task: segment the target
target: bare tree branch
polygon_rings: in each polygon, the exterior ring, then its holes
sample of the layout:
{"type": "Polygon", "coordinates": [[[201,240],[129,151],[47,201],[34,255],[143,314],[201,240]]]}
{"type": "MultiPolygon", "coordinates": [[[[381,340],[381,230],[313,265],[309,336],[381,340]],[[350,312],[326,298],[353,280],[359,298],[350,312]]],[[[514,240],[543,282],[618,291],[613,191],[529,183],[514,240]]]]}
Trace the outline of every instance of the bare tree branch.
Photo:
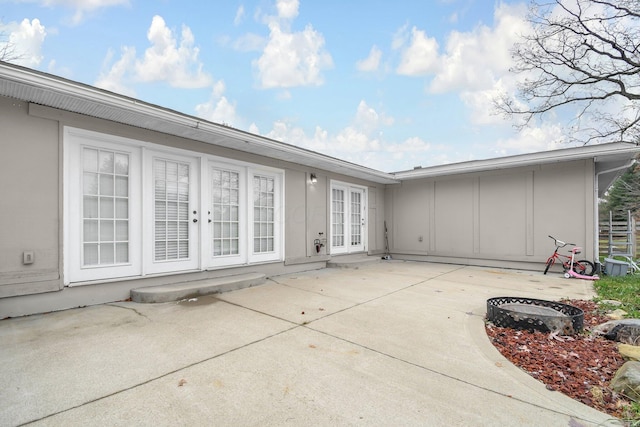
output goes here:
{"type": "Polygon", "coordinates": [[[8,35],[4,32],[0,32],[0,61],[8,62],[12,62],[21,59],[24,55],[20,54],[17,50],[15,46],[10,40],[8,35]]]}
{"type": "Polygon", "coordinates": [[[515,99],[506,94],[494,100],[494,104],[498,111],[508,116],[518,116],[524,119],[518,127],[527,126],[533,118],[567,107],[575,108],[578,113],[574,117],[569,138],[578,138],[584,143],[619,141],[632,141],[640,144],[640,0],[531,0],[528,19],[533,29],[531,34],[524,35],[511,51],[515,64],[511,71],[526,78],[518,85],[515,99]]]}

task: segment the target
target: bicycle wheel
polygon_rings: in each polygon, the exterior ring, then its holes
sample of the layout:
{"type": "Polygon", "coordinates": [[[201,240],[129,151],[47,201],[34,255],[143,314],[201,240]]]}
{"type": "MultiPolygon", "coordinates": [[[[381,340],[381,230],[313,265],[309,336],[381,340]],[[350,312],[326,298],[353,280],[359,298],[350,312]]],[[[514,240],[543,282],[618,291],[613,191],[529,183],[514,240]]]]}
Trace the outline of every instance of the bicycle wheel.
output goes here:
{"type": "Polygon", "coordinates": [[[553,265],[555,261],[554,258],[549,258],[547,261],[546,266],[544,270],[544,271],[545,276],[552,265],[553,265]]]}
{"type": "Polygon", "coordinates": [[[577,273],[582,275],[591,276],[594,274],[595,270],[595,266],[591,261],[585,260],[580,260],[573,263],[573,271],[577,273]]]}

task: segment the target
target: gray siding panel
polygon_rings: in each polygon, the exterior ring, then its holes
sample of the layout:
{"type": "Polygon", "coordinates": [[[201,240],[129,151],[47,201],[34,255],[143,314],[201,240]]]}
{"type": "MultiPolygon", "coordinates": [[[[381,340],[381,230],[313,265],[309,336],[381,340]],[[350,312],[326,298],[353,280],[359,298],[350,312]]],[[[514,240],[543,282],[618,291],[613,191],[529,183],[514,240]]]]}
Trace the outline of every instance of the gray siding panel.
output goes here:
{"type": "Polygon", "coordinates": [[[481,265],[505,265],[514,264],[535,266],[543,263],[554,249],[548,235],[553,235],[563,240],[574,242],[586,249],[582,255],[589,260],[595,257],[592,246],[593,236],[593,160],[578,160],[552,164],[483,172],[464,175],[417,179],[389,187],[389,193],[392,198],[393,225],[392,252],[413,259],[466,263],[481,265]],[[429,243],[419,242],[420,235],[429,243]]]}
{"type": "Polygon", "coordinates": [[[0,201],[0,274],[0,297],[51,291],[60,289],[59,272],[60,257],[59,248],[60,205],[58,124],[54,121],[33,118],[28,115],[28,104],[0,97],[0,128],[2,132],[0,163],[0,179],[2,190],[0,201]],[[34,251],[34,262],[24,266],[23,262],[23,251],[34,251]]]}

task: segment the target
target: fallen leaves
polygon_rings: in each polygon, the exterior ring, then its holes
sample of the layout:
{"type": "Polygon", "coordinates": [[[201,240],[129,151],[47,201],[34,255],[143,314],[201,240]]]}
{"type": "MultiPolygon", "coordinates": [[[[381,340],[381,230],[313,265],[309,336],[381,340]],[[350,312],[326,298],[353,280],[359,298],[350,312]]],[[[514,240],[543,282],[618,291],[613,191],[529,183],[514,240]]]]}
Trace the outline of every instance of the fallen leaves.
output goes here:
{"type": "Polygon", "coordinates": [[[604,338],[590,335],[587,330],[598,324],[609,320],[598,312],[596,304],[590,301],[573,300],[565,302],[584,310],[584,333],[573,336],[562,336],[557,333],[544,333],[537,331],[521,331],[508,328],[497,327],[490,323],[486,325],[487,336],[504,357],[546,385],[547,389],[560,392],[591,407],[616,417],[623,417],[623,408],[627,400],[622,396],[612,391],[608,386],[616,371],[624,362],[615,343],[604,338]]]}

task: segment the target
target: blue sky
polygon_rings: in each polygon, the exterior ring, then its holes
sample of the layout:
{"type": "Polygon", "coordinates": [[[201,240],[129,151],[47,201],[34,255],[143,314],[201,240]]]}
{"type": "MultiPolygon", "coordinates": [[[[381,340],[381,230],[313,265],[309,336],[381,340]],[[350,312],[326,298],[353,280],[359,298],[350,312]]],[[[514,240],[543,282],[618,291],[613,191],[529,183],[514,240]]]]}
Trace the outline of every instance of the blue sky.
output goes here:
{"type": "Polygon", "coordinates": [[[529,27],[524,19],[527,1],[453,0],[350,0],[249,0],[243,1],[139,0],[0,0],[0,33],[22,57],[12,62],[124,94],[185,113],[388,172],[433,165],[562,148],[559,117],[552,115],[520,132],[513,128],[514,123],[492,113],[491,99],[501,91],[513,93],[519,78],[508,72],[511,65],[509,48],[529,27]]]}

